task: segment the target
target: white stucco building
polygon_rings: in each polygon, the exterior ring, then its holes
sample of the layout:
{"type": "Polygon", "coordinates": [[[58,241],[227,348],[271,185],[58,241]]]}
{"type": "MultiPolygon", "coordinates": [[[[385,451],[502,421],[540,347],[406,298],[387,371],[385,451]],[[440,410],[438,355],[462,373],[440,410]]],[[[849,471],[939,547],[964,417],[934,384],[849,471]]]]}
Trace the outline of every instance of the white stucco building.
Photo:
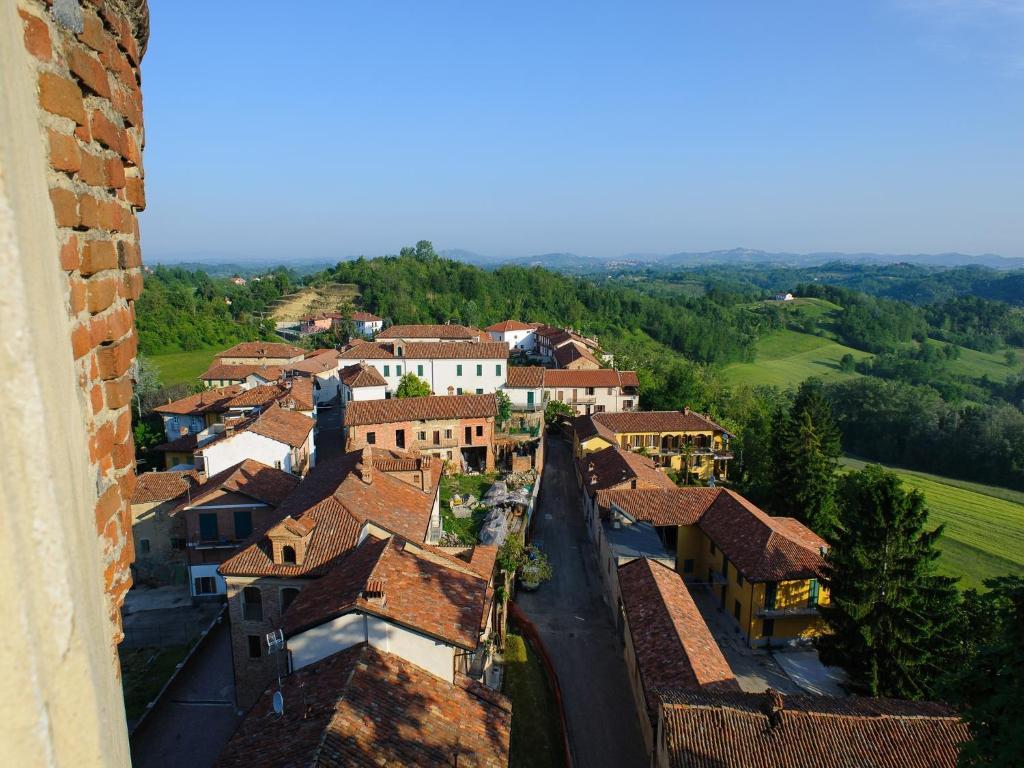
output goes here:
{"type": "Polygon", "coordinates": [[[504,388],[507,378],[509,348],[506,344],[495,342],[396,342],[357,343],[342,351],[341,356],[343,363],[360,363],[374,368],[386,382],[387,395],[394,394],[403,375],[411,373],[426,381],[435,395],[460,394],[488,394],[504,388]]]}
{"type": "Polygon", "coordinates": [[[516,320],[507,320],[490,326],[485,329],[491,340],[507,344],[510,350],[517,349],[527,352],[533,352],[536,348],[537,344],[536,327],[516,320]]]}
{"type": "Polygon", "coordinates": [[[196,468],[212,476],[246,459],[252,459],[268,466],[302,476],[315,465],[314,421],[304,414],[284,409],[275,404],[250,421],[240,423],[236,426],[216,424],[205,433],[199,433],[199,442],[194,454],[196,468]]]}

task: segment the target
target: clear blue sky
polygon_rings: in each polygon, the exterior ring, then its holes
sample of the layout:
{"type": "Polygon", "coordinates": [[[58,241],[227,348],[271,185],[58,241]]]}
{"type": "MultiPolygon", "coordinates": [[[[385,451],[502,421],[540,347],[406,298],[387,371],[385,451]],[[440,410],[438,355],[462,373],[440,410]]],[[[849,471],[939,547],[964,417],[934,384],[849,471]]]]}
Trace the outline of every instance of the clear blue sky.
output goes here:
{"type": "Polygon", "coordinates": [[[551,2],[214,2],[151,0],[152,36],[143,66],[146,130],[145,166],[149,208],[142,217],[143,245],[148,255],[208,253],[293,258],[392,253],[419,239],[493,255],[522,255],[561,250],[593,256],[742,247],[797,251],[964,252],[1024,256],[1024,0],[893,0],[846,2],[551,2]]]}

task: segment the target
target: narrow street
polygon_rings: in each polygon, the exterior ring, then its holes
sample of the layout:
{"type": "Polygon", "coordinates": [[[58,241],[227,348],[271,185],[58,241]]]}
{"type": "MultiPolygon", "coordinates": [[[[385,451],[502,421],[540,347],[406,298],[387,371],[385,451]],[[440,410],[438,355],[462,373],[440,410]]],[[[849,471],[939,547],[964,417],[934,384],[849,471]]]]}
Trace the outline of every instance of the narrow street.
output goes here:
{"type": "Polygon", "coordinates": [[[568,722],[570,742],[577,766],[581,768],[637,768],[648,764],[623,657],[622,645],[601,594],[601,582],[592,545],[587,538],[572,465],[571,448],[564,440],[552,437],[547,442],[543,481],[533,541],[548,554],[555,575],[534,593],[520,592],[515,600],[538,629],[559,678],[568,722]]]}

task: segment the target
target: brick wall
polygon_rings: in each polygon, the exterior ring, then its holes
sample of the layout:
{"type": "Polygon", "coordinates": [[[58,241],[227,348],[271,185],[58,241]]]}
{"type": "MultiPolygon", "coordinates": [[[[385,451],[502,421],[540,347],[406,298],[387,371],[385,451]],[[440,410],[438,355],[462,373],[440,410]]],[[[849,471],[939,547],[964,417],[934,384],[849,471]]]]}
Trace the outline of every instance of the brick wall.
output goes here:
{"type": "Polygon", "coordinates": [[[17,0],[26,49],[31,55],[38,95],[40,138],[49,161],[48,182],[60,246],[60,266],[66,277],[66,301],[82,411],[90,437],[89,451],[99,499],[95,509],[95,525],[105,563],[104,584],[115,629],[114,644],[122,639],[119,608],[131,583],[129,566],[133,558],[130,499],[134,483],[134,453],[130,412],[133,389],[131,370],[137,352],[133,305],[143,286],[137,212],[145,208],[142,161],[143,131],[139,64],[148,33],[148,11],[144,0],[17,0]]]}
{"type": "Polygon", "coordinates": [[[358,425],[347,428],[346,451],[359,450],[369,445],[368,434],[374,433],[374,447],[392,450],[419,451],[448,460],[458,461],[460,448],[486,448],[486,470],[494,470],[494,417],[469,419],[399,422],[371,425],[358,425]],[[397,445],[397,433],[400,429],[404,432],[404,448],[397,445]],[[434,445],[433,436],[435,431],[439,433],[440,445],[434,445]],[[467,443],[465,431],[469,427],[471,440],[467,443]],[[425,440],[417,439],[420,432],[425,432],[425,440]],[[445,437],[449,429],[452,437],[445,437]],[[476,434],[479,427],[482,434],[476,434]]]}

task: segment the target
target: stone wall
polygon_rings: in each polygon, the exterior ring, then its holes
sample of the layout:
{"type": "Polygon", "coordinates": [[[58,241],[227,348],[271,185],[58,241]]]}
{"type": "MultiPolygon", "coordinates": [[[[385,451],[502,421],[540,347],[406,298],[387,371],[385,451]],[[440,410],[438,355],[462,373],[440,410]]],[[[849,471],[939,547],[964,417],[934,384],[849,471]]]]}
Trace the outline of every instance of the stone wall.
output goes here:
{"type": "Polygon", "coordinates": [[[113,627],[112,644],[121,640],[120,607],[131,582],[129,566],[133,558],[130,499],[134,483],[134,451],[131,426],[132,370],[136,355],[134,303],[143,286],[137,212],[145,207],[142,160],[143,133],[140,64],[148,33],[148,12],[143,0],[17,0],[17,6],[37,96],[39,135],[48,164],[46,177],[56,225],[70,336],[79,393],[79,403],[89,438],[89,459],[96,488],[95,527],[104,560],[103,586],[113,627]]]}

